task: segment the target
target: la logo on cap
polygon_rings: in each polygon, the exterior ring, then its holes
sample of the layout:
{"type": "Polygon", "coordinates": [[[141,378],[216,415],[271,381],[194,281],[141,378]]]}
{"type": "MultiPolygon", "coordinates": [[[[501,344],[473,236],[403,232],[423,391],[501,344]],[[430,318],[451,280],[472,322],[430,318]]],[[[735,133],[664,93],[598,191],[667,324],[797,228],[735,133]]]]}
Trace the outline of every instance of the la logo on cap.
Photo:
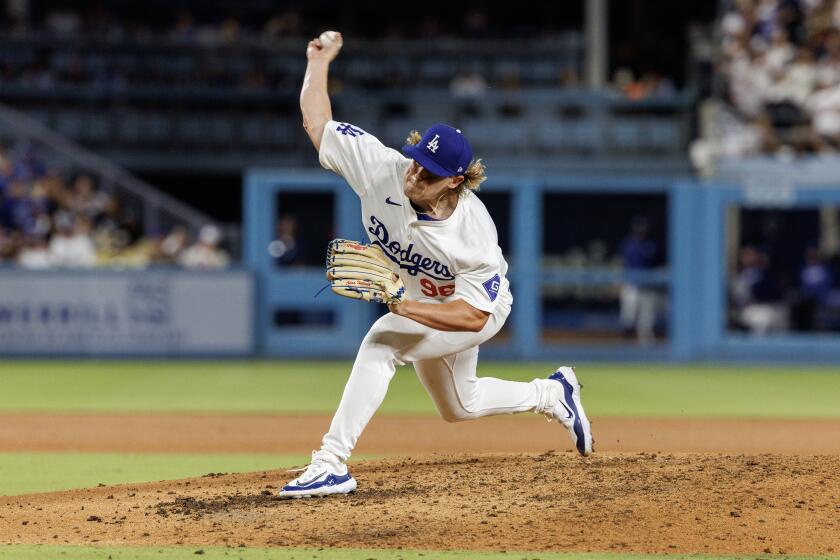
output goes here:
{"type": "Polygon", "coordinates": [[[435,134],[434,138],[426,145],[427,149],[433,153],[437,153],[436,152],[439,147],[439,134],[435,134]]]}

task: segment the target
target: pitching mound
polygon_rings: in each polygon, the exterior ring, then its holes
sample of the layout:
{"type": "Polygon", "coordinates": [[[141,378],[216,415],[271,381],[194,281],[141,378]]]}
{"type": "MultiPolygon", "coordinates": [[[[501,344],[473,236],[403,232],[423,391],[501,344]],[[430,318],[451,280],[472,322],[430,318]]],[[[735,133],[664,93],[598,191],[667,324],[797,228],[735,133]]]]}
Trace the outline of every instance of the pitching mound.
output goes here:
{"type": "Polygon", "coordinates": [[[709,553],[832,553],[840,550],[840,461],[837,457],[817,456],[677,454],[600,454],[584,460],[570,453],[536,455],[429,456],[418,459],[395,459],[357,463],[352,469],[360,485],[354,495],[319,499],[282,501],[273,496],[290,474],[279,471],[230,475],[214,474],[195,479],[0,498],[0,542],[70,544],[305,546],[387,548],[595,551],[709,553]]]}

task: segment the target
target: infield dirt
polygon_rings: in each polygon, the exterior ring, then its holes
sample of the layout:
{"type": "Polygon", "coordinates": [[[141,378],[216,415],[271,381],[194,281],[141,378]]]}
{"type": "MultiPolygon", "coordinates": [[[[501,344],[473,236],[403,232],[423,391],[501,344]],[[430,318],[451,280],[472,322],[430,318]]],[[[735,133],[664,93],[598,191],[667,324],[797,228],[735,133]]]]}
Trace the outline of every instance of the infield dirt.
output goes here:
{"type": "MultiPolygon", "coordinates": [[[[834,421],[735,421],[598,419],[594,428],[600,452],[586,459],[564,450],[569,441],[557,426],[532,418],[491,418],[452,426],[434,418],[378,417],[360,442],[360,453],[411,453],[415,457],[358,462],[351,467],[360,487],[354,495],[312,500],[281,501],[274,496],[281,484],[295,475],[284,471],[237,474],[211,474],[195,479],[135,484],[0,498],[0,543],[234,546],[313,546],[317,547],[654,552],[730,554],[790,553],[803,554],[839,554],[840,548],[840,423],[834,421]]],[[[330,419],[324,417],[4,414],[0,420],[0,450],[89,451],[248,451],[305,452],[315,445],[330,419]]]]}
{"type": "Polygon", "coordinates": [[[288,473],[211,474],[198,479],[130,485],[0,498],[0,532],[4,543],[163,545],[294,546],[380,548],[660,552],[732,554],[775,553],[830,554],[840,550],[840,495],[837,457],[821,456],[665,454],[600,454],[584,460],[567,452],[557,454],[445,455],[357,463],[353,470],[361,488],[354,495],[306,500],[280,500],[273,495],[288,473]]]}
{"type": "MultiPolygon", "coordinates": [[[[321,415],[101,414],[4,413],[0,415],[0,451],[43,451],[197,453],[270,453],[305,454],[317,446],[329,426],[331,417],[321,415]]],[[[691,452],[840,454],[840,420],[758,420],[626,418],[595,418],[593,425],[597,450],[619,452],[691,452]]],[[[485,417],[476,421],[448,424],[436,417],[400,416],[376,416],[364,432],[355,451],[356,455],[381,455],[474,452],[536,452],[571,449],[570,439],[562,428],[535,415],[485,417]]]]}

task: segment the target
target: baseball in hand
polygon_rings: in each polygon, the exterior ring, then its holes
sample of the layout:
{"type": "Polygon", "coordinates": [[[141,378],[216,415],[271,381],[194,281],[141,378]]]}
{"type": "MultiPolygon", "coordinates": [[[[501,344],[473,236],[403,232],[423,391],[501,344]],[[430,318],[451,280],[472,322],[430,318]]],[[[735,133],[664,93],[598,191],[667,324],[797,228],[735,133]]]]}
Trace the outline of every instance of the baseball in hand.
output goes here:
{"type": "Polygon", "coordinates": [[[335,44],[340,50],[341,44],[338,33],[335,31],[324,31],[319,37],[320,42],[323,48],[328,49],[335,44]]]}

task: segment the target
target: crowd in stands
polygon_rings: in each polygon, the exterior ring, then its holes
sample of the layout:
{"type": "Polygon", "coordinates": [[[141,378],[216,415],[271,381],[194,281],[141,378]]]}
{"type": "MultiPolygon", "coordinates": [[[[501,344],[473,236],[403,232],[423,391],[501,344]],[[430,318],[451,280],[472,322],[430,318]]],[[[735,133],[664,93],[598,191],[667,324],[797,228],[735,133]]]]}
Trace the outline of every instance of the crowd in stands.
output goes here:
{"type": "Polygon", "coordinates": [[[50,169],[30,144],[15,150],[0,145],[0,263],[30,269],[112,267],[180,266],[190,268],[222,268],[229,264],[229,256],[220,247],[220,230],[210,224],[201,228],[197,240],[192,241],[186,227],[176,227],[162,235],[144,231],[136,213],[122,203],[119,197],[100,190],[92,176],[80,172],[69,178],[50,169]]]}
{"type": "Polygon", "coordinates": [[[722,79],[721,92],[726,103],[715,122],[715,156],[734,157],[762,154],[790,155],[833,152],[840,148],[840,0],[736,0],[720,22],[721,52],[717,76],[722,79]]]}
{"type": "Polygon", "coordinates": [[[433,0],[427,3],[429,10],[420,17],[408,18],[398,11],[377,10],[379,3],[359,1],[355,10],[336,9],[327,14],[317,2],[309,5],[288,2],[276,4],[247,2],[242,4],[184,0],[174,7],[170,1],[150,0],[140,7],[125,3],[97,3],[68,0],[62,2],[26,7],[27,2],[17,2],[6,10],[5,31],[19,34],[34,31],[47,31],[68,36],[98,36],[111,39],[165,37],[176,40],[197,41],[208,44],[232,43],[240,39],[309,39],[322,31],[325,24],[351,29],[360,38],[381,40],[394,39],[490,39],[552,38],[569,23],[579,21],[580,15],[559,13],[547,6],[535,6],[528,13],[511,6],[496,6],[492,11],[480,5],[462,5],[433,0]],[[435,9],[448,7],[446,15],[435,9]]]}
{"type": "MultiPolygon", "coordinates": [[[[289,52],[289,45],[301,45],[320,32],[324,19],[320,12],[316,18],[299,8],[287,7],[275,12],[240,14],[227,9],[224,16],[209,17],[186,7],[169,18],[145,19],[136,15],[112,13],[96,7],[51,7],[42,14],[7,18],[4,36],[11,41],[0,55],[0,83],[15,84],[43,90],[59,85],[87,85],[111,91],[153,87],[190,89],[211,88],[216,92],[263,93],[290,93],[300,87],[300,49],[289,52]],[[85,44],[82,40],[108,41],[109,48],[85,44]],[[113,50],[137,45],[149,51],[113,50]]],[[[499,14],[481,8],[457,7],[445,18],[431,14],[416,21],[379,15],[376,26],[348,20],[348,34],[358,41],[421,40],[436,45],[431,51],[382,59],[386,51],[375,49],[372,59],[359,54],[357,65],[346,62],[332,71],[333,88],[358,87],[377,89],[413,88],[421,79],[424,86],[449,87],[455,96],[477,97],[492,87],[506,92],[533,86],[574,89],[582,86],[581,67],[583,40],[579,21],[562,21],[557,14],[529,22],[503,19],[499,14]],[[439,51],[440,42],[480,39],[529,41],[548,49],[485,55],[482,48],[439,51]],[[453,63],[467,68],[457,73],[439,66],[453,63]]],[[[618,68],[613,77],[613,89],[633,100],[675,92],[674,82],[652,68],[635,74],[628,67],[618,68]]]]}
{"type": "MultiPolygon", "coordinates": [[[[221,20],[201,21],[190,12],[182,12],[169,27],[134,21],[106,13],[55,9],[47,13],[44,19],[8,35],[13,42],[0,55],[0,81],[40,89],[61,85],[73,86],[86,85],[109,91],[123,91],[132,88],[188,89],[194,91],[211,87],[215,92],[238,93],[289,93],[299,88],[303,45],[320,32],[295,9],[288,9],[251,25],[245,20],[230,15],[221,20]],[[96,44],[85,44],[82,40],[109,41],[107,50],[96,44]],[[27,39],[45,41],[26,43],[27,39]]],[[[332,72],[333,87],[396,88],[414,86],[421,75],[426,86],[447,86],[453,75],[423,65],[437,60],[452,61],[451,55],[432,52],[418,53],[412,58],[406,51],[391,60],[383,60],[383,50],[357,54],[357,64],[345,63],[332,72]]],[[[492,86],[509,87],[512,82],[555,86],[578,74],[579,32],[572,32],[571,43],[562,52],[555,48],[549,57],[545,52],[540,61],[557,69],[531,76],[516,67],[496,69],[496,62],[481,56],[481,50],[463,51],[461,57],[481,66],[484,77],[492,86]]],[[[418,25],[377,27],[379,34],[365,33],[364,29],[349,30],[356,41],[423,38],[429,40],[474,39],[485,37],[506,38],[503,29],[491,29],[482,11],[468,11],[449,22],[463,21],[466,31],[456,33],[452,25],[446,26],[434,18],[427,18],[418,25]]],[[[532,40],[551,39],[557,32],[541,28],[531,35],[532,40]]]]}

